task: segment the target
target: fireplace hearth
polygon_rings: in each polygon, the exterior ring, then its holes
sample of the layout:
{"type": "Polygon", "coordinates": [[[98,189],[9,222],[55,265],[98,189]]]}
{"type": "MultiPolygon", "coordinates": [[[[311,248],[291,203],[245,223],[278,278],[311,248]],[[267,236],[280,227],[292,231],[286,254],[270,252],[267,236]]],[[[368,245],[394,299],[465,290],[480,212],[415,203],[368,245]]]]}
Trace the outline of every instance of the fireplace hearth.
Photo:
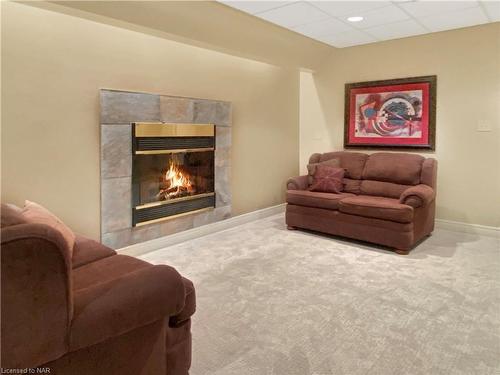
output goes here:
{"type": "Polygon", "coordinates": [[[211,124],[179,124],[157,123],[133,123],[132,130],[133,163],[132,168],[132,225],[137,226],[165,220],[183,215],[210,210],[215,208],[214,173],[215,126],[211,124]]]}

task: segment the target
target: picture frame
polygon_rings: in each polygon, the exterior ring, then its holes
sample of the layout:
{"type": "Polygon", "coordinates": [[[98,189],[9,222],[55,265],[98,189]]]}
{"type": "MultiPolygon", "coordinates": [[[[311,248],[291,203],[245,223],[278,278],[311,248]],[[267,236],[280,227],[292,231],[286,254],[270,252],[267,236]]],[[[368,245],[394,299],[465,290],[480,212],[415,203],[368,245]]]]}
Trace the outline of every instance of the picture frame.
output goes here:
{"type": "Polygon", "coordinates": [[[436,97],[437,75],[352,83],[345,84],[344,148],[374,148],[435,150],[436,106],[436,97]]]}

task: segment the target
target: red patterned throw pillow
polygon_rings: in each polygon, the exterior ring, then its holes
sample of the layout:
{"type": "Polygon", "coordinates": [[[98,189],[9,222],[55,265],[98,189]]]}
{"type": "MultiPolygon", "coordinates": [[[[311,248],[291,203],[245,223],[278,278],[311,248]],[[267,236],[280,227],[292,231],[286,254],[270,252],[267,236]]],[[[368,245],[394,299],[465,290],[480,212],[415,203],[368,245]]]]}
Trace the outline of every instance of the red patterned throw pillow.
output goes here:
{"type": "Polygon", "coordinates": [[[309,189],[311,191],[321,192],[336,193],[340,193],[343,189],[343,183],[342,183],[345,171],[345,169],[326,165],[318,165],[314,174],[313,178],[313,182],[309,189]]]}

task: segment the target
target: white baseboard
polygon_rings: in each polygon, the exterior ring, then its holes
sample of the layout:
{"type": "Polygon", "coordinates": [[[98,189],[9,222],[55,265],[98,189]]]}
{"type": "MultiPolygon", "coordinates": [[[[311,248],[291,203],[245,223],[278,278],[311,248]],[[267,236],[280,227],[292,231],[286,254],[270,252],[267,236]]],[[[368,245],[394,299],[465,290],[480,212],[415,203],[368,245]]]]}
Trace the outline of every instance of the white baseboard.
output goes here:
{"type": "Polygon", "coordinates": [[[500,227],[486,226],[477,224],[473,224],[461,222],[452,221],[440,219],[436,219],[435,221],[437,229],[443,229],[458,232],[475,234],[493,237],[500,237],[500,227]]]}
{"type": "Polygon", "coordinates": [[[191,229],[170,235],[128,246],[117,250],[118,253],[128,255],[137,256],[180,243],[210,234],[228,229],[257,220],[285,212],[285,204],[281,204],[275,206],[269,207],[248,213],[236,216],[220,221],[212,223],[191,229]]]}
{"type": "MultiPolygon", "coordinates": [[[[118,253],[128,255],[137,256],[200,237],[217,232],[225,230],[244,224],[281,213],[285,211],[286,204],[280,204],[233,217],[220,221],[198,227],[181,232],[125,247],[117,250],[118,253]]],[[[500,228],[496,227],[452,221],[440,219],[436,219],[436,228],[458,232],[476,234],[493,237],[500,237],[500,228]]]]}

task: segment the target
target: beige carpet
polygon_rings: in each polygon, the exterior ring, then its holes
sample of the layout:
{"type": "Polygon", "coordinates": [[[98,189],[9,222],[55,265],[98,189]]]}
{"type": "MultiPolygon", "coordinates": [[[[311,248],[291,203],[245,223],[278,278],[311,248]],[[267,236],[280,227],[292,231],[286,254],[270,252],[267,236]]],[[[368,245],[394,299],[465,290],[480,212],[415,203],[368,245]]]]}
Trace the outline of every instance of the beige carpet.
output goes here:
{"type": "Polygon", "coordinates": [[[375,375],[477,375],[500,374],[500,248],[498,239],[438,230],[408,256],[402,256],[368,245],[300,231],[286,231],[282,214],[148,254],[142,258],[155,263],[169,263],[195,282],[197,292],[198,310],[193,321],[193,356],[192,375],[298,374],[375,375]]]}

